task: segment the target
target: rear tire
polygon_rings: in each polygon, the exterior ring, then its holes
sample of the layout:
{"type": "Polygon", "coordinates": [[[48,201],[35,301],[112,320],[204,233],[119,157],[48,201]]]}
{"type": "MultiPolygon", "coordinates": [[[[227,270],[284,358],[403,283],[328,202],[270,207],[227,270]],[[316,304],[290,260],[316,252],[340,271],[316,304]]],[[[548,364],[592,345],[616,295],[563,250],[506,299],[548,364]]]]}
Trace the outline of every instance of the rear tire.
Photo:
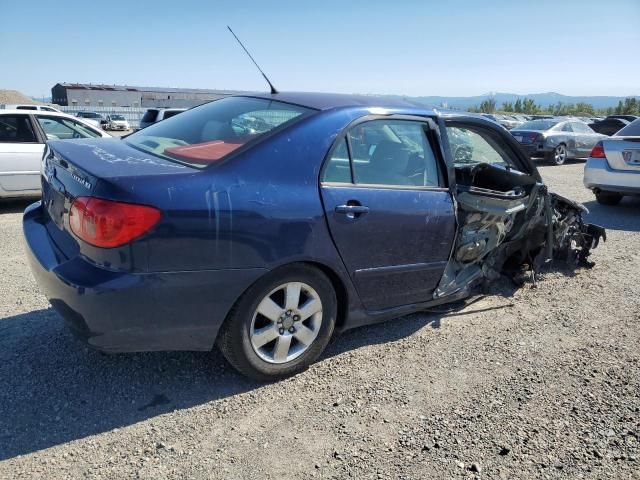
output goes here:
{"type": "Polygon", "coordinates": [[[565,144],[558,144],[553,151],[546,154],[546,158],[547,162],[553,165],[559,166],[564,164],[567,159],[567,149],[565,144]]]}
{"type": "Polygon", "coordinates": [[[614,206],[620,203],[623,197],[623,195],[619,193],[613,192],[600,192],[595,194],[597,202],[603,205],[614,206]]]}
{"type": "Polygon", "coordinates": [[[271,381],[285,378],[305,370],[321,355],[333,334],[337,313],[337,299],[331,282],[320,270],[301,264],[278,268],[257,281],[239,298],[222,326],[217,339],[218,346],[227,360],[239,372],[258,381],[271,381]]]}

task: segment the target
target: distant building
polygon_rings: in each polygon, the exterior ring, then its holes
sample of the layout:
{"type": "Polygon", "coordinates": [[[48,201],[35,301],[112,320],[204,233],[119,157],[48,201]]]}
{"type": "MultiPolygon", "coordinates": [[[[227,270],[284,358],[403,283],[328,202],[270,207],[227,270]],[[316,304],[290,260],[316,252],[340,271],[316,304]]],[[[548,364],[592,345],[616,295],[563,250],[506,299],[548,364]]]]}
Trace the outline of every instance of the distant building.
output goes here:
{"type": "Polygon", "coordinates": [[[143,87],[120,85],[88,84],[68,83],[57,83],[51,90],[52,96],[52,103],[64,106],[69,106],[81,108],[100,107],[184,107],[189,108],[213,100],[240,92],[221,90],[195,89],[148,87],[143,87]]]}

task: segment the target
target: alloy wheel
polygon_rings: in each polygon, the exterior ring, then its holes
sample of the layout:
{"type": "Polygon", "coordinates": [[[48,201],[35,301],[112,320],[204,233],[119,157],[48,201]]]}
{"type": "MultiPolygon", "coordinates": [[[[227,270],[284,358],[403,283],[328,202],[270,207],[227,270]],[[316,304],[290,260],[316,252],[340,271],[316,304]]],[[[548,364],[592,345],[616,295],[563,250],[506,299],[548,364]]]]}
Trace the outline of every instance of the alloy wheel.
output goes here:
{"type": "Polygon", "coordinates": [[[567,153],[566,148],[565,146],[561,144],[556,147],[554,151],[554,161],[557,165],[563,165],[567,157],[567,153]]]}
{"type": "Polygon", "coordinates": [[[319,333],[322,322],[322,302],[319,295],[311,286],[301,282],[289,282],[275,288],[262,299],[253,315],[249,335],[252,348],[261,359],[269,363],[276,364],[286,363],[302,355],[312,344],[319,333]]]}

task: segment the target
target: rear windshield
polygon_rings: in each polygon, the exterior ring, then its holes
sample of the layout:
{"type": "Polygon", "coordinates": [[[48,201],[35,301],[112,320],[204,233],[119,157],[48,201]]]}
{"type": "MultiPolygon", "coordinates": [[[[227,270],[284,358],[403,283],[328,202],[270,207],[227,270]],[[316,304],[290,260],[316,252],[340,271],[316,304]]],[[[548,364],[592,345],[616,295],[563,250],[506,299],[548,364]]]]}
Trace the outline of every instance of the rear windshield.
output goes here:
{"type": "Polygon", "coordinates": [[[547,130],[553,127],[558,124],[561,120],[549,119],[542,119],[540,120],[534,120],[526,122],[519,126],[518,129],[527,130],[541,130],[539,131],[547,130]]]}
{"type": "Polygon", "coordinates": [[[110,119],[120,121],[125,120],[125,119],[123,115],[112,115],[110,119]]]}
{"type": "Polygon", "coordinates": [[[617,132],[614,136],[640,136],[640,119],[637,119],[617,132]]]}
{"type": "Polygon", "coordinates": [[[310,110],[306,108],[271,100],[245,97],[227,97],[184,112],[180,115],[152,125],[126,138],[126,142],[136,148],[163,158],[198,167],[204,167],[225,157],[244,145],[257,139],[277,128],[295,121],[310,110]]]}
{"type": "Polygon", "coordinates": [[[96,113],[92,112],[80,112],[78,116],[82,118],[100,118],[100,115],[96,113]]]}

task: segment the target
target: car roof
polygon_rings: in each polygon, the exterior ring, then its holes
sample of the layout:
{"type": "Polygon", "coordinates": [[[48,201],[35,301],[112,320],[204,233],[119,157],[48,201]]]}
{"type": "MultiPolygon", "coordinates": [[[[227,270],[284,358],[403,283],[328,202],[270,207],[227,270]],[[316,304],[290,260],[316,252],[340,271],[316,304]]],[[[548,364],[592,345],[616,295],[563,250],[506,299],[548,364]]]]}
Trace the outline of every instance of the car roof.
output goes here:
{"type": "Polygon", "coordinates": [[[72,115],[56,111],[36,110],[12,109],[0,109],[0,114],[17,114],[38,115],[57,116],[73,118],[76,119],[72,115]]]}
{"type": "Polygon", "coordinates": [[[290,103],[317,110],[326,110],[338,108],[353,107],[372,107],[396,109],[405,109],[413,111],[420,110],[428,114],[435,114],[434,110],[421,103],[399,96],[367,95],[327,93],[303,92],[280,92],[276,94],[262,94],[240,95],[240,96],[269,99],[290,103]]]}

